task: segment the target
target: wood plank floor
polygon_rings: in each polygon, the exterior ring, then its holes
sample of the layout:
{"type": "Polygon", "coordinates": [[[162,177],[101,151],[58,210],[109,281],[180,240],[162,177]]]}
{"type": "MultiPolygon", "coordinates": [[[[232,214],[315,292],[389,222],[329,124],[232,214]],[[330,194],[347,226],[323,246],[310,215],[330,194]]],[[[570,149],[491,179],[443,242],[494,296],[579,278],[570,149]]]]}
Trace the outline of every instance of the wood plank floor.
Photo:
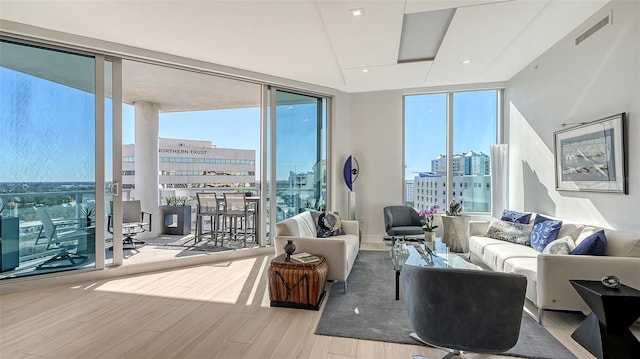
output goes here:
{"type": "MultiPolygon", "coordinates": [[[[0,295],[0,358],[306,358],[327,359],[350,358],[409,358],[413,355],[421,354],[429,358],[440,358],[446,353],[442,350],[416,345],[405,345],[313,335],[322,311],[311,311],[269,307],[267,270],[271,255],[145,274],[71,286],[0,295]]],[[[593,357],[569,337],[580,321],[576,316],[552,312],[545,315],[545,327],[580,358],[593,357]]],[[[504,358],[499,356],[472,354],[467,358],[504,358]]]]}

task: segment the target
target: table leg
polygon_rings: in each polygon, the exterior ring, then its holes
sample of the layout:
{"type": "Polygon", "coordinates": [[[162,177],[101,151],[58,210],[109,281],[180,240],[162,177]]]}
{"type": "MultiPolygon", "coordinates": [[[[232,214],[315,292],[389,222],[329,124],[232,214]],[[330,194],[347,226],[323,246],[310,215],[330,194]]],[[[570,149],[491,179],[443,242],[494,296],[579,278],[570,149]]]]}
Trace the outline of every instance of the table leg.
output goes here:
{"type": "Polygon", "coordinates": [[[398,270],[396,270],[395,287],[395,300],[399,300],[399,289],[400,271],[398,270]]]}

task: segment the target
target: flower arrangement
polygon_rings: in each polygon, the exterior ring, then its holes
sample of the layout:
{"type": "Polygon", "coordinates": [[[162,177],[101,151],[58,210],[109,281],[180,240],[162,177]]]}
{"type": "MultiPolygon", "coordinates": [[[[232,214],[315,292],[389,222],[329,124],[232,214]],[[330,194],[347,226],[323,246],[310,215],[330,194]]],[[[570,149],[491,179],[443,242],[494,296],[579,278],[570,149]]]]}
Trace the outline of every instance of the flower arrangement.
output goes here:
{"type": "Polygon", "coordinates": [[[438,226],[434,224],[434,216],[439,208],[439,205],[435,204],[437,205],[433,205],[430,209],[426,210],[421,210],[418,214],[426,219],[422,220],[421,221],[423,225],[422,228],[425,232],[433,232],[438,226]]]}

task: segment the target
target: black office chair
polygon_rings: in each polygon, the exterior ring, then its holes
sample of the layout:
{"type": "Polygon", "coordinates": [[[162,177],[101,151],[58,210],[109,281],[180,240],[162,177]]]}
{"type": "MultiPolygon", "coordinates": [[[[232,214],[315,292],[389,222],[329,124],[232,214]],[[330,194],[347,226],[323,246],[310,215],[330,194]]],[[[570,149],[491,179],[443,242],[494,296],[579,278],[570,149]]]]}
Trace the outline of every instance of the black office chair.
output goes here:
{"type": "Polygon", "coordinates": [[[385,228],[386,233],[390,236],[399,236],[422,235],[424,232],[422,228],[422,220],[424,220],[412,207],[406,206],[387,206],[383,208],[385,228]]]}
{"type": "Polygon", "coordinates": [[[404,299],[410,322],[415,332],[410,336],[428,345],[450,350],[443,358],[450,358],[457,355],[462,351],[491,354],[497,354],[507,351],[515,345],[518,339],[522,317],[526,286],[526,277],[518,274],[477,270],[449,269],[404,265],[401,274],[401,282],[403,287],[404,299]]]}

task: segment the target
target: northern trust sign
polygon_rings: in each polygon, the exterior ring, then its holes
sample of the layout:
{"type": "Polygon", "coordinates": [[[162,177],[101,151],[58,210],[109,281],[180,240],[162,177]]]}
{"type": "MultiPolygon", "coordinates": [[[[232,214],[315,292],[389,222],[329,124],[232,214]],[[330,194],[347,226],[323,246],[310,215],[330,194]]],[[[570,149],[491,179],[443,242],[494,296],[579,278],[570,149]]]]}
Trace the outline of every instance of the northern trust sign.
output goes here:
{"type": "Polygon", "coordinates": [[[194,149],[174,148],[160,148],[159,151],[160,154],[178,154],[199,155],[205,155],[207,154],[207,150],[199,149],[194,149]]]}

